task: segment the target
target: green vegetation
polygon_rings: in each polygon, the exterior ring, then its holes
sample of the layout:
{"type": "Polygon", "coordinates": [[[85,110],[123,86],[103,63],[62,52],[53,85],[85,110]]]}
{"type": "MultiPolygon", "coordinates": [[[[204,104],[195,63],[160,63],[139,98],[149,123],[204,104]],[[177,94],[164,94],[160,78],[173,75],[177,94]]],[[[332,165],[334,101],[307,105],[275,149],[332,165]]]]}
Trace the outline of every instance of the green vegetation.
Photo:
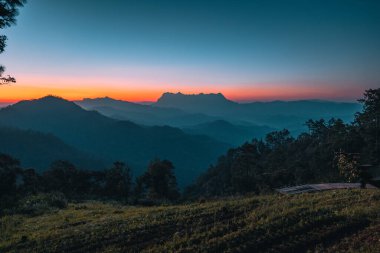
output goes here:
{"type": "Polygon", "coordinates": [[[308,121],[309,133],[304,133],[295,138],[286,129],[268,134],[264,140],[256,140],[229,151],[180,197],[172,161],[156,159],[152,161],[144,173],[133,179],[131,169],[123,162],[116,162],[107,170],[98,171],[78,169],[68,161],[55,161],[47,171],[39,174],[35,170],[22,168],[19,161],[7,155],[0,154],[0,252],[248,252],[380,252],[380,192],[376,190],[341,190],[289,196],[273,194],[275,188],[287,185],[344,180],[360,181],[364,188],[379,167],[379,133],[378,114],[380,110],[380,89],[365,91],[363,103],[363,112],[357,114],[355,122],[347,125],[340,119],[308,121]],[[205,201],[202,197],[215,200],[216,196],[242,196],[237,198],[205,201]],[[367,171],[366,163],[370,163],[375,170],[367,171]],[[185,201],[202,199],[189,204],[185,201]],[[268,194],[258,196],[252,194],[268,194]]]}
{"type": "Polygon", "coordinates": [[[309,131],[296,137],[291,136],[290,132],[286,129],[267,134],[264,140],[255,139],[236,148],[229,150],[226,155],[220,157],[217,163],[209,168],[207,172],[199,178],[195,184],[187,189],[185,196],[189,198],[224,196],[253,192],[262,194],[270,192],[275,188],[280,188],[285,186],[311,183],[352,181],[361,183],[363,187],[368,183],[372,183],[371,178],[380,176],[380,89],[369,89],[364,94],[364,98],[359,100],[363,105],[363,111],[356,114],[354,123],[346,124],[340,119],[323,120],[310,120],[306,122],[309,131]],[[355,154],[354,160],[343,154],[355,154]],[[360,165],[370,165],[364,169],[360,165]]]}
{"type": "MultiPolygon", "coordinates": [[[[55,156],[55,160],[68,160],[83,169],[93,170],[102,169],[109,166],[115,161],[125,161],[133,171],[134,175],[144,174],[146,165],[154,158],[169,159],[176,167],[176,175],[180,186],[190,184],[210,163],[227,150],[230,146],[205,136],[196,136],[184,133],[181,129],[165,126],[154,126],[150,127],[139,125],[129,121],[121,121],[112,119],[93,111],[87,111],[74,103],[54,96],[48,96],[37,100],[22,101],[0,110],[0,126],[5,126],[12,129],[17,128],[21,130],[31,130],[53,136],[66,146],[75,148],[79,153],[84,153],[101,161],[106,166],[99,168],[99,165],[93,166],[89,164],[79,164],[80,159],[64,150],[61,155],[51,152],[55,156]]],[[[0,142],[0,152],[4,152],[19,159],[24,166],[31,166],[38,171],[44,171],[49,162],[47,157],[45,163],[41,157],[42,149],[38,155],[36,151],[31,152],[28,148],[32,145],[25,144],[26,140],[20,140],[16,137],[8,139],[7,143],[0,142]],[[19,142],[24,144],[20,148],[14,147],[13,143],[19,142]],[[8,149],[5,145],[10,142],[13,147],[8,149]],[[21,153],[21,148],[27,149],[21,153]]],[[[36,137],[30,136],[28,140],[37,142],[36,137]]],[[[39,141],[49,141],[44,138],[39,141]]]]}
{"type": "Polygon", "coordinates": [[[39,213],[58,206],[65,207],[61,203],[67,202],[67,199],[72,201],[97,200],[119,201],[121,203],[147,204],[152,205],[166,203],[172,203],[178,200],[180,196],[174,171],[174,167],[171,161],[155,159],[150,163],[146,172],[142,175],[136,178],[136,184],[134,184],[131,169],[122,162],[115,162],[111,168],[101,171],[94,171],[78,170],[72,163],[65,161],[57,161],[53,162],[48,170],[41,174],[36,173],[33,169],[24,169],[20,167],[19,161],[9,156],[0,153],[0,216],[6,214],[29,213],[39,213]]]}
{"type": "Polygon", "coordinates": [[[77,204],[71,204],[65,209],[58,210],[37,216],[13,215],[0,218],[1,233],[0,238],[0,252],[304,252],[308,250],[324,252],[380,252],[380,218],[378,210],[380,209],[380,192],[376,190],[339,190],[312,194],[290,195],[273,195],[248,197],[172,206],[137,207],[106,204],[98,202],[88,202],[77,204]]]}
{"type": "Polygon", "coordinates": [[[29,168],[34,168],[39,172],[47,170],[52,162],[59,160],[67,160],[75,164],[78,168],[85,169],[90,168],[93,170],[98,170],[106,168],[105,163],[100,159],[79,150],[71,146],[66,144],[61,140],[53,135],[29,130],[22,130],[17,128],[5,127],[0,125],[0,153],[4,153],[18,158],[23,166],[29,168]]]}
{"type": "Polygon", "coordinates": [[[156,159],[150,163],[147,171],[141,176],[137,179],[135,193],[137,198],[142,198],[152,200],[165,200],[174,201],[178,199],[180,195],[179,191],[178,191],[176,179],[174,173],[174,167],[172,163],[167,160],[162,160],[156,159]]]}

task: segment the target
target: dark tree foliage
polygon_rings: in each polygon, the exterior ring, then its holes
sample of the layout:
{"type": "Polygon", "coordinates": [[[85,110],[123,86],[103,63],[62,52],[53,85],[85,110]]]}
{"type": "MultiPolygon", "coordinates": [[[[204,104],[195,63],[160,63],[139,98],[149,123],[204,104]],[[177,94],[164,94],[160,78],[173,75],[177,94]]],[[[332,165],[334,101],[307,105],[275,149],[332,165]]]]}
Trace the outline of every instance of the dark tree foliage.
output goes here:
{"type": "Polygon", "coordinates": [[[176,179],[174,172],[174,166],[170,161],[166,160],[160,160],[158,159],[151,162],[147,171],[143,175],[138,178],[136,185],[136,193],[145,198],[152,200],[168,200],[173,201],[179,198],[179,194],[176,179]]]}
{"type": "Polygon", "coordinates": [[[9,156],[4,154],[0,154],[0,214],[2,214],[2,209],[12,205],[12,204],[16,202],[17,198],[17,181],[19,174],[21,170],[19,166],[19,161],[9,156]]]}
{"type": "Polygon", "coordinates": [[[133,201],[138,203],[142,200],[167,201],[173,201],[179,199],[179,194],[176,179],[174,175],[174,166],[169,160],[156,160],[151,163],[146,173],[136,179],[136,186],[133,192],[133,179],[131,169],[124,163],[119,161],[115,162],[111,168],[102,171],[86,170],[77,169],[75,165],[68,161],[60,160],[53,162],[48,170],[41,174],[37,173],[34,169],[24,169],[20,167],[19,161],[7,155],[0,153],[0,215],[7,213],[12,213],[16,210],[21,213],[35,214],[57,207],[57,203],[66,203],[68,199],[72,201],[93,200],[107,200],[120,201],[124,203],[129,203],[133,201]]]}
{"type": "Polygon", "coordinates": [[[379,162],[380,156],[379,149],[380,89],[366,91],[363,99],[359,101],[363,104],[363,112],[357,113],[355,122],[351,124],[345,124],[341,119],[322,120],[310,120],[306,122],[309,131],[300,135],[296,138],[291,137],[289,131],[285,130],[269,133],[264,140],[254,140],[239,147],[229,150],[226,155],[220,157],[217,163],[209,168],[207,172],[199,178],[197,182],[185,191],[185,196],[191,198],[203,196],[208,197],[239,194],[251,192],[256,193],[264,193],[280,187],[309,183],[332,182],[347,180],[347,176],[338,169],[339,162],[334,155],[340,151],[361,154],[357,165],[369,163],[373,165],[374,170],[369,173],[361,173],[349,179],[358,182],[369,182],[370,174],[374,175],[379,174],[379,162]]]}
{"type": "MultiPolygon", "coordinates": [[[[379,131],[380,89],[366,91],[362,100],[363,106],[363,112],[357,113],[355,121],[351,124],[345,124],[341,119],[322,120],[310,120],[306,122],[309,131],[293,138],[287,130],[276,131],[268,134],[264,140],[255,139],[229,151],[218,159],[217,163],[209,168],[207,172],[199,178],[195,184],[186,190],[185,197],[189,198],[221,196],[250,193],[266,193],[283,186],[309,183],[332,182],[347,180],[362,182],[364,186],[375,173],[380,174],[379,167],[379,131]],[[355,154],[355,166],[351,166],[352,162],[344,157],[336,158],[336,154],[355,154]],[[358,170],[360,167],[373,168],[372,171],[358,170]],[[370,163],[374,166],[359,166],[370,163]]],[[[32,169],[21,169],[18,161],[7,155],[0,154],[0,215],[4,208],[13,208],[20,200],[25,199],[33,200],[39,203],[47,198],[55,203],[56,199],[64,203],[64,199],[58,196],[62,194],[70,200],[97,199],[106,200],[110,199],[126,202],[134,200],[138,203],[147,200],[155,203],[163,201],[175,201],[179,198],[179,194],[173,164],[167,160],[155,160],[150,163],[145,173],[136,179],[134,191],[132,191],[132,179],[131,170],[123,162],[115,162],[111,168],[102,171],[86,170],[80,170],[68,161],[57,161],[51,164],[50,169],[41,175],[37,173],[32,169]],[[45,194],[42,198],[34,196],[41,193],[45,194]]],[[[29,210],[30,205],[23,205],[25,210],[29,210]]]]}
{"type": "Polygon", "coordinates": [[[23,181],[22,185],[20,187],[20,192],[25,195],[30,194],[36,194],[44,189],[42,183],[42,177],[33,169],[25,169],[27,170],[23,170],[21,174],[23,181]]]}
{"type": "Polygon", "coordinates": [[[61,192],[68,196],[74,196],[75,192],[77,191],[77,187],[82,183],[78,179],[78,171],[74,165],[67,161],[54,161],[51,166],[43,175],[44,184],[48,191],[56,191],[61,192]]]}
{"type": "MultiPolygon", "coordinates": [[[[20,6],[21,8],[26,2],[26,0],[0,0],[0,29],[5,29],[3,28],[8,27],[15,24],[16,22],[16,17],[18,14],[20,6]]],[[[16,81],[14,77],[8,76],[4,77],[3,74],[5,70],[5,67],[0,65],[0,85],[5,83],[14,82],[16,81]]],[[[4,35],[0,35],[0,53],[3,53],[5,49],[7,37],[4,35]]]]}
{"type": "Polygon", "coordinates": [[[132,185],[132,176],[131,169],[122,162],[115,162],[112,168],[106,171],[105,176],[105,190],[104,188],[105,193],[108,197],[127,200],[130,196],[132,185]]]}
{"type": "Polygon", "coordinates": [[[132,185],[132,180],[131,169],[121,162],[115,162],[112,168],[102,171],[94,171],[78,170],[72,163],[65,161],[56,161],[51,166],[49,170],[44,173],[41,179],[43,181],[44,191],[49,192],[61,192],[71,199],[81,199],[104,198],[127,201],[130,196],[132,185]]]}
{"type": "Polygon", "coordinates": [[[363,111],[356,114],[355,122],[355,126],[357,127],[361,137],[364,143],[363,154],[370,163],[375,164],[379,164],[380,160],[380,89],[368,89],[364,94],[364,98],[359,100],[363,106],[363,111]]]}
{"type": "Polygon", "coordinates": [[[14,193],[16,190],[16,181],[17,177],[20,172],[19,161],[9,156],[4,154],[0,154],[0,197],[14,193]]]}

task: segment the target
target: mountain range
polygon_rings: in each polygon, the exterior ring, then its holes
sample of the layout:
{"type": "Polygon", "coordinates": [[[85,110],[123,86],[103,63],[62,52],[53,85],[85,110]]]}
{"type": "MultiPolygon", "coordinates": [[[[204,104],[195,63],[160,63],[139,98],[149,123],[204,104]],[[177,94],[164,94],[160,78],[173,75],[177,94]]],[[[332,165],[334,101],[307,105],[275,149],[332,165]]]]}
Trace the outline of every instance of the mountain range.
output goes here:
{"type": "Polygon", "coordinates": [[[0,102],[0,108],[6,107],[7,106],[11,104],[12,103],[6,103],[0,102]]]}
{"type": "MultiPolygon", "coordinates": [[[[211,124],[215,125],[221,120],[237,126],[243,125],[247,127],[251,127],[253,133],[259,127],[265,127],[269,130],[286,128],[296,135],[306,130],[304,123],[309,119],[321,119],[340,118],[346,122],[352,121],[354,113],[361,110],[361,105],[358,103],[347,103],[316,100],[282,101],[239,103],[229,100],[220,93],[214,94],[204,94],[188,95],[180,93],[164,93],[156,102],[149,105],[145,105],[106,98],[86,99],[75,102],[86,109],[96,110],[107,116],[118,119],[126,119],[140,124],[151,125],[168,125],[185,129],[199,128],[198,125],[211,124]]],[[[233,141],[238,142],[239,138],[233,141]]]]}
{"type": "Polygon", "coordinates": [[[136,175],[141,174],[151,160],[155,158],[170,159],[176,166],[176,172],[180,185],[189,184],[193,179],[208,167],[217,157],[228,149],[230,145],[215,140],[206,136],[198,136],[187,134],[180,129],[167,126],[142,126],[129,121],[122,121],[109,118],[95,111],[87,111],[74,103],[57,97],[48,96],[40,99],[19,102],[0,110],[0,125],[51,134],[59,138],[64,142],[73,147],[88,154],[94,155],[109,166],[113,161],[119,160],[124,161],[133,168],[136,175]]]}
{"type": "Polygon", "coordinates": [[[341,103],[325,101],[276,101],[270,102],[238,103],[227,99],[221,94],[209,94],[187,95],[180,93],[164,93],[157,102],[150,104],[141,104],[107,98],[85,99],[74,103],[58,97],[50,96],[39,99],[23,101],[0,109],[0,152],[5,152],[19,158],[24,165],[38,168],[42,170],[47,168],[49,163],[55,159],[67,159],[75,163],[80,167],[90,169],[101,169],[118,160],[126,162],[134,171],[135,175],[141,174],[151,160],[156,158],[169,159],[175,164],[177,177],[182,186],[190,183],[230,147],[237,146],[254,138],[264,138],[267,133],[278,129],[287,128],[295,135],[305,130],[304,122],[309,119],[329,118],[334,117],[348,121],[352,120],[355,112],[362,108],[359,103],[341,103]]]}
{"type": "Polygon", "coordinates": [[[0,127],[0,153],[10,154],[18,159],[22,162],[22,166],[29,168],[35,168],[41,171],[48,169],[52,162],[59,160],[67,160],[75,164],[79,169],[86,169],[90,168],[94,170],[99,170],[104,168],[105,164],[100,160],[83,152],[82,152],[71,146],[66,144],[60,139],[53,135],[30,130],[22,130],[17,128],[7,127],[0,127]]]}
{"type": "Polygon", "coordinates": [[[176,108],[165,108],[156,106],[152,104],[148,105],[113,99],[108,97],[103,97],[105,98],[84,99],[75,103],[88,110],[94,110],[98,111],[104,115],[115,119],[124,120],[129,120],[139,124],[154,126],[159,126],[168,125],[176,127],[203,123],[219,119],[219,118],[209,116],[202,113],[189,113],[176,108]]]}
{"type": "Polygon", "coordinates": [[[255,138],[261,139],[265,137],[267,133],[274,131],[276,129],[265,126],[251,125],[253,124],[245,125],[233,124],[227,121],[223,120],[218,120],[214,121],[181,128],[187,133],[197,135],[204,135],[209,136],[217,140],[226,142],[236,146],[240,145],[245,142],[250,141],[255,138]]]}
{"type": "Polygon", "coordinates": [[[358,103],[342,103],[328,101],[316,100],[282,101],[239,103],[226,99],[221,93],[215,94],[208,94],[188,95],[180,93],[164,93],[153,106],[168,108],[176,108],[189,113],[197,113],[201,112],[207,115],[224,119],[233,122],[242,122],[261,125],[266,125],[270,127],[279,129],[286,128],[297,133],[301,129],[297,129],[308,119],[333,118],[340,118],[345,121],[351,121],[355,112],[361,110],[361,105],[358,103]]]}

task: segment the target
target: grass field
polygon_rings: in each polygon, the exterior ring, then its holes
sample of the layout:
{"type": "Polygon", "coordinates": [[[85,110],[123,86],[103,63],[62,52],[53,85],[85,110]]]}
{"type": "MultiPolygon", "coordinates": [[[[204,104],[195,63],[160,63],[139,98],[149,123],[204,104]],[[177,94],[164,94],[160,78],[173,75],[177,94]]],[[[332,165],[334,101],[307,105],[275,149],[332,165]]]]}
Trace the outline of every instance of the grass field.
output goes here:
{"type": "Polygon", "coordinates": [[[0,252],[204,252],[376,252],[380,252],[380,190],[340,190],[319,193],[296,195],[273,195],[232,199],[173,206],[149,207],[133,207],[91,202],[79,204],[72,204],[66,209],[34,217],[15,215],[0,218],[0,252]]]}

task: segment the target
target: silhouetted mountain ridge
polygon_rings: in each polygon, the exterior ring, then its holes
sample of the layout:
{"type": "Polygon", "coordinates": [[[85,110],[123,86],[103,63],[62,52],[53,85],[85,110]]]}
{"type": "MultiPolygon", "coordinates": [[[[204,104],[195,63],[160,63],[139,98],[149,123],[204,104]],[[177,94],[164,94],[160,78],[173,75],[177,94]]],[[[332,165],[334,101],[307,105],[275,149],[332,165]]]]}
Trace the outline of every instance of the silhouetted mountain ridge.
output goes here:
{"type": "Polygon", "coordinates": [[[125,161],[136,169],[135,173],[139,174],[146,166],[150,160],[157,157],[171,160],[176,165],[178,178],[181,183],[188,183],[201,172],[222,153],[230,146],[205,136],[196,136],[185,134],[182,130],[171,127],[149,127],[141,126],[129,121],[114,120],[94,111],[86,111],[75,103],[56,97],[49,96],[36,100],[24,101],[0,110],[0,124],[25,129],[30,129],[56,135],[68,144],[86,152],[95,155],[108,164],[116,160],[125,161]]]}
{"type": "Polygon", "coordinates": [[[210,107],[216,110],[220,110],[227,109],[232,110],[237,103],[230,100],[226,99],[224,95],[220,93],[214,93],[206,94],[202,93],[198,94],[184,94],[179,92],[177,93],[173,93],[167,92],[162,95],[157,101],[154,105],[160,107],[178,108],[190,112],[200,112],[205,109],[210,109],[210,107]]]}
{"type": "Polygon", "coordinates": [[[335,118],[340,118],[347,122],[352,121],[354,113],[361,110],[361,105],[358,103],[336,102],[316,100],[282,101],[262,102],[240,103],[234,102],[225,98],[222,94],[197,94],[187,95],[180,93],[164,93],[162,96],[154,105],[160,107],[167,107],[180,109],[186,112],[197,113],[202,113],[214,117],[228,121],[232,123],[246,122],[257,125],[265,125],[270,127],[279,129],[283,128],[287,128],[294,133],[298,133],[304,129],[303,123],[309,119],[318,119],[322,118],[326,119],[335,118]]]}
{"type": "Polygon", "coordinates": [[[120,100],[112,99],[108,97],[96,98],[92,99],[86,98],[75,103],[88,110],[95,110],[108,117],[121,120],[129,120],[139,124],[150,125],[150,126],[157,125],[161,126],[166,125],[177,127],[208,122],[217,119],[217,118],[206,115],[202,113],[189,113],[179,109],[158,107],[153,105],[144,105],[120,100]]]}
{"type": "Polygon", "coordinates": [[[230,143],[234,145],[240,145],[255,138],[259,139],[265,137],[266,134],[270,132],[275,131],[275,129],[265,126],[254,125],[250,124],[244,125],[233,124],[227,121],[223,120],[217,120],[211,122],[205,123],[184,128],[183,127],[184,131],[193,134],[198,134],[207,135],[211,137],[220,141],[224,141],[230,143]]]}
{"type": "Polygon", "coordinates": [[[87,169],[105,169],[105,164],[101,161],[82,152],[66,144],[61,140],[53,135],[29,130],[21,130],[16,128],[6,127],[0,127],[0,153],[4,153],[18,158],[21,162],[22,166],[35,168],[37,170],[46,170],[54,160],[67,160],[75,164],[78,168],[87,169]]]}
{"type": "MultiPolygon", "coordinates": [[[[182,128],[187,130],[197,128],[198,125],[207,124],[214,121],[223,120],[238,126],[246,125],[261,126],[277,130],[285,128],[289,129],[294,135],[306,130],[304,123],[310,119],[318,119],[323,118],[327,120],[331,118],[340,118],[347,122],[353,121],[355,111],[361,110],[361,105],[357,103],[346,103],[318,100],[278,101],[262,102],[240,103],[229,100],[220,93],[214,94],[194,94],[188,95],[181,93],[164,93],[157,102],[150,105],[143,105],[109,98],[87,99],[76,103],[87,109],[96,110],[109,117],[131,121],[147,125],[168,125],[182,128]]],[[[239,140],[243,137],[249,137],[241,131],[229,132],[229,135],[235,135],[236,138],[230,139],[230,141],[239,140]],[[239,133],[243,134],[239,137],[239,133]]],[[[207,132],[206,129],[212,129],[206,127],[202,133],[215,138],[215,133],[212,131],[207,132]]],[[[254,132],[254,136],[259,136],[260,134],[254,132]]]]}

